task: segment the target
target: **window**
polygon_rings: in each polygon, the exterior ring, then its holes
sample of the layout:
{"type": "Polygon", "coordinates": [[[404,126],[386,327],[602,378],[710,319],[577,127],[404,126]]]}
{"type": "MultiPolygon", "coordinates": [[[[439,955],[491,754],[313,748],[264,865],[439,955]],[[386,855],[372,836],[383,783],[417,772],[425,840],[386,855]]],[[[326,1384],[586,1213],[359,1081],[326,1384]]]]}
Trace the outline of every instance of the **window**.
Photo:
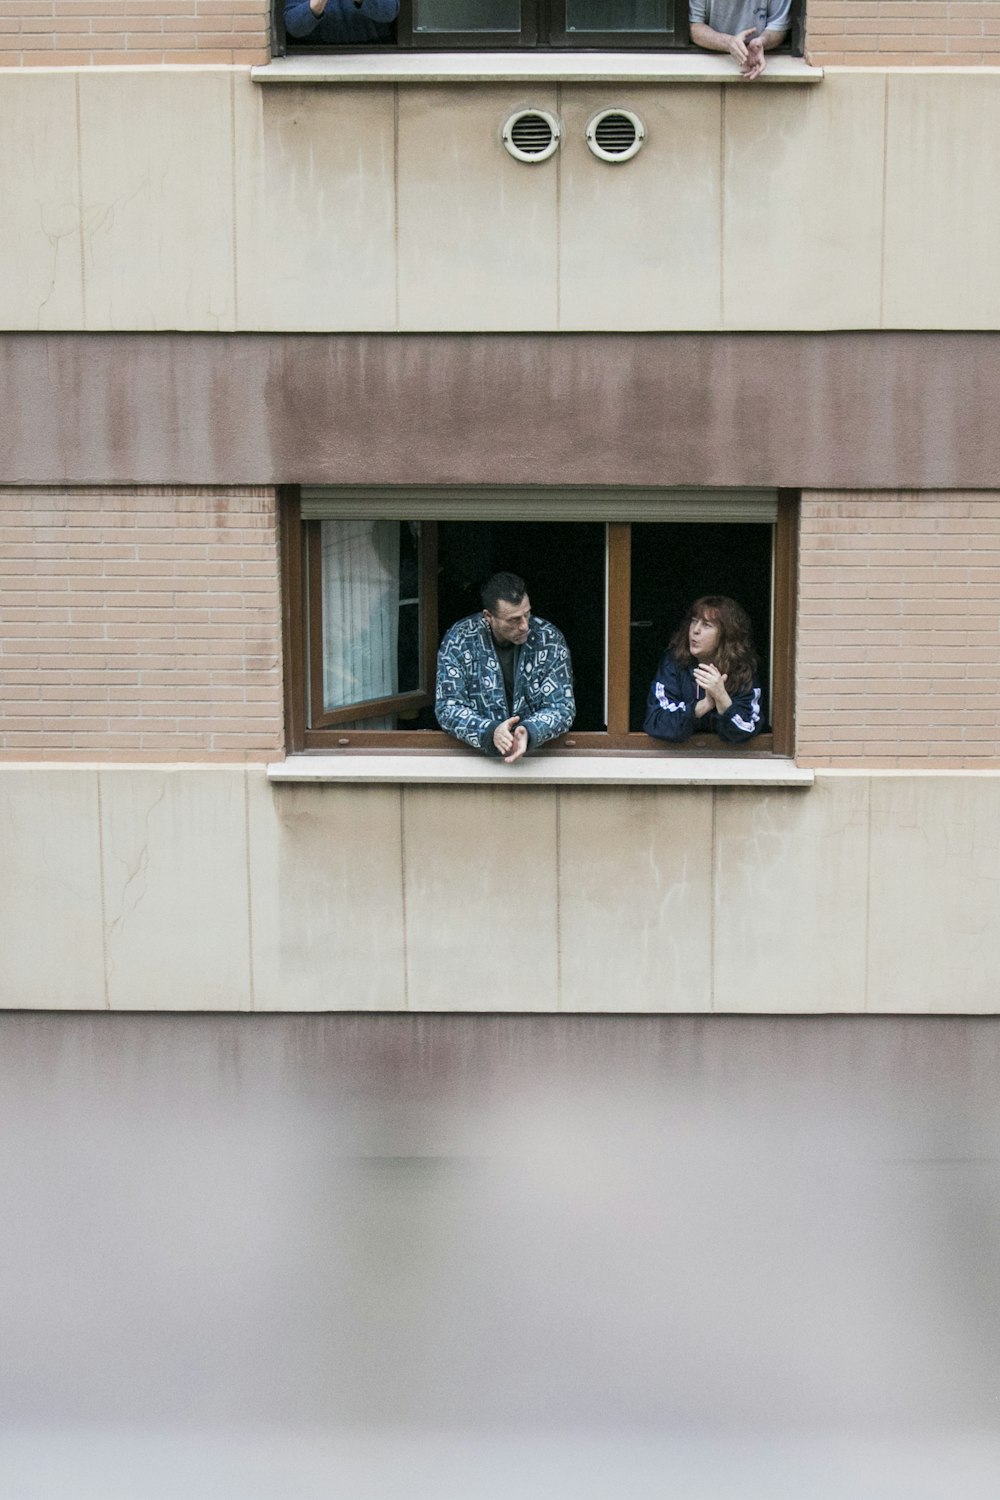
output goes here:
{"type": "MultiPolygon", "coordinates": [[[[563,630],[573,657],[577,714],[572,732],[552,747],[563,750],[672,750],[642,733],[647,692],[672,632],[693,598],[715,591],[739,599],[753,622],[764,700],[765,724],[749,750],[793,753],[792,679],[797,500],[790,492],[628,491],[366,492],[316,488],[284,494],[283,537],[289,738],[291,750],[453,747],[434,718],[435,660],[440,638],[453,622],[480,609],[479,584],[493,572],[505,568],[525,576],[534,611],[563,630]]],[[[703,735],[676,749],[725,753],[715,735],[703,735]]]]}
{"type": "MultiPolygon", "coordinates": [[[[401,0],[398,19],[370,42],[376,45],[393,44],[405,49],[513,49],[524,48],[657,49],[684,46],[688,43],[687,0],[401,0]]],[[[281,52],[283,0],[277,0],[275,34],[281,52]]],[[[290,35],[286,40],[293,48],[303,43],[290,35]]],[[[305,45],[315,46],[316,37],[305,45]]]]}
{"type": "MultiPolygon", "coordinates": [[[[351,37],[343,39],[349,50],[390,45],[405,50],[555,50],[652,51],[690,48],[688,0],[400,0],[397,20],[375,26],[355,23],[351,37]]],[[[308,37],[287,35],[284,20],[285,0],[274,0],[272,19],[272,51],[281,56],[289,47],[338,52],[341,48],[317,31],[308,37]]],[[[790,37],[783,47],[799,58],[804,54],[804,0],[792,0],[790,37]]]]}

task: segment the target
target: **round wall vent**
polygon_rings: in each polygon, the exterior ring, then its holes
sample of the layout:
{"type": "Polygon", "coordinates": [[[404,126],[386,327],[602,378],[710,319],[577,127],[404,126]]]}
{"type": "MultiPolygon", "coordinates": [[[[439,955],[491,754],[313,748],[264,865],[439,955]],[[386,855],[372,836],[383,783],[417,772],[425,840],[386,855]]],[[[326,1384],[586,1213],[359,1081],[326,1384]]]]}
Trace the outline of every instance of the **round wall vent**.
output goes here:
{"type": "Polygon", "coordinates": [[[560,139],[560,127],[558,121],[548,112],[540,110],[524,110],[511,115],[505,122],[502,132],[503,143],[508,152],[518,160],[525,162],[539,162],[551,157],[557,149],[560,139]]]}
{"type": "Polygon", "coordinates": [[[594,155],[607,162],[621,162],[633,157],[644,143],[645,129],[640,119],[632,112],[620,109],[609,109],[600,112],[591,119],[586,128],[585,136],[589,148],[594,155]]]}

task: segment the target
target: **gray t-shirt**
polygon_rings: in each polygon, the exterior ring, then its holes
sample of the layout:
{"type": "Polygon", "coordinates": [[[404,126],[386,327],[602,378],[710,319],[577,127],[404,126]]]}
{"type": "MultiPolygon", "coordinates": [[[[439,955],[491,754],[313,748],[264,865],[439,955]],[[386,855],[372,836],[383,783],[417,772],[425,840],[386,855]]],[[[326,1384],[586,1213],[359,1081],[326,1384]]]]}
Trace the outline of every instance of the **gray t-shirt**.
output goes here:
{"type": "Polygon", "coordinates": [[[764,31],[783,32],[788,29],[791,0],[689,0],[689,14],[691,23],[707,24],[714,30],[725,35],[736,35],[754,27],[762,35],[764,31]]]}

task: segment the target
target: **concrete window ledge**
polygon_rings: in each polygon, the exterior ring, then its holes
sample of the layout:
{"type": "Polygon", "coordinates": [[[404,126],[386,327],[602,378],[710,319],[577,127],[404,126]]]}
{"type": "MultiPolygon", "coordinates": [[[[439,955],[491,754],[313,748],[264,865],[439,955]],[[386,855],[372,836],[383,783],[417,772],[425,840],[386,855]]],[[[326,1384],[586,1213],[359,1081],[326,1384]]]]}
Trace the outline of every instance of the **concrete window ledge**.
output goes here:
{"type": "Polygon", "coordinates": [[[815,83],[823,79],[823,70],[787,54],[770,59],[762,79],[746,86],[730,58],[707,53],[567,53],[539,52],[522,54],[485,52],[425,53],[388,51],[353,54],[294,54],[251,69],[251,78],[259,84],[427,84],[487,82],[548,83],[688,83],[735,84],[756,89],[767,85],[815,83]]]}
{"type": "Polygon", "coordinates": [[[328,755],[295,755],[267,767],[268,778],[274,783],[329,782],[468,785],[484,783],[509,786],[542,785],[664,786],[807,787],[814,783],[814,771],[798,767],[793,760],[780,757],[751,758],[662,755],[538,755],[509,766],[471,753],[337,753],[328,755]]]}

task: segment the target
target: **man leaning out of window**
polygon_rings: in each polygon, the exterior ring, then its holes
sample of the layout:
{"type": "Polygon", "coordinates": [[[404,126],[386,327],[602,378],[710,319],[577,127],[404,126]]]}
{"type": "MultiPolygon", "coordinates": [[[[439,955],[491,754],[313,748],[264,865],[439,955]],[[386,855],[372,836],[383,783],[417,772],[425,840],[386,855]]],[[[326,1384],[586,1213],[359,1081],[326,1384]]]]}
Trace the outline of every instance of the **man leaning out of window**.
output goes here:
{"type": "Polygon", "coordinates": [[[766,53],[782,43],[788,34],[791,0],[689,0],[690,34],[692,42],[706,49],[718,52],[728,52],[738,64],[743,78],[748,81],[758,78],[766,68],[766,53]]]}
{"type": "Polygon", "coordinates": [[[398,0],[285,0],[284,11],[285,30],[289,37],[321,45],[386,43],[392,41],[392,24],[400,10],[398,0]]]}

